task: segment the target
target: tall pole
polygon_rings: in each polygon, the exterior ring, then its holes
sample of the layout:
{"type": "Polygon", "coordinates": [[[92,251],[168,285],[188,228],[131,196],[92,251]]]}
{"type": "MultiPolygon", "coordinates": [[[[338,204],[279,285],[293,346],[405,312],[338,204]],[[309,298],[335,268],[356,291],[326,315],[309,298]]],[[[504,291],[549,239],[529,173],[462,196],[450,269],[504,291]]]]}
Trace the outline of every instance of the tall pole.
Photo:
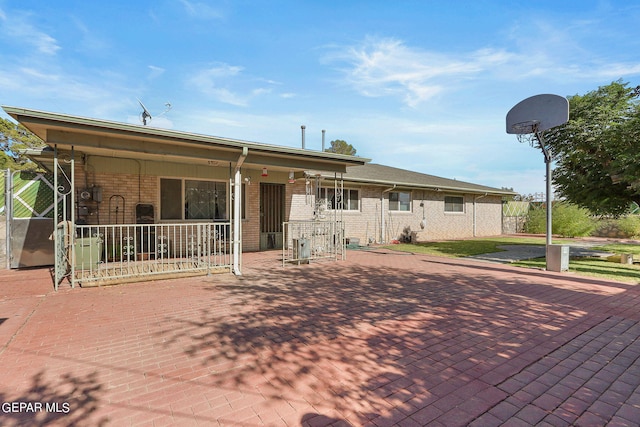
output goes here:
{"type": "Polygon", "coordinates": [[[546,245],[548,246],[552,244],[552,197],[551,174],[551,160],[547,150],[545,150],[546,176],[546,208],[547,210],[546,215],[547,219],[546,236],[546,245]]]}
{"type": "Polygon", "coordinates": [[[536,132],[536,136],[540,147],[545,157],[546,171],[546,224],[546,248],[545,252],[546,256],[545,258],[547,271],[549,269],[549,247],[552,243],[552,190],[551,179],[552,181],[551,172],[551,153],[545,146],[544,140],[541,132],[536,132]]]}

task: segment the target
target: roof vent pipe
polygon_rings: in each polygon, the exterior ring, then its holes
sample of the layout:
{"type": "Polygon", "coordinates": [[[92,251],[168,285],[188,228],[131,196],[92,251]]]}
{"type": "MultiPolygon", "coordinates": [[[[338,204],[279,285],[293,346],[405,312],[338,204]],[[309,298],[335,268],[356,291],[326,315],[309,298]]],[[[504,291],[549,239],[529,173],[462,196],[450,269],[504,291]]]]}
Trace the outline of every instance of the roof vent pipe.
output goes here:
{"type": "Polygon", "coordinates": [[[301,125],[302,137],[302,149],[305,149],[305,130],[306,126],[305,125],[301,125]]]}
{"type": "Polygon", "coordinates": [[[327,131],[323,129],[322,132],[322,152],[326,151],[325,150],[325,132],[327,131]]]}

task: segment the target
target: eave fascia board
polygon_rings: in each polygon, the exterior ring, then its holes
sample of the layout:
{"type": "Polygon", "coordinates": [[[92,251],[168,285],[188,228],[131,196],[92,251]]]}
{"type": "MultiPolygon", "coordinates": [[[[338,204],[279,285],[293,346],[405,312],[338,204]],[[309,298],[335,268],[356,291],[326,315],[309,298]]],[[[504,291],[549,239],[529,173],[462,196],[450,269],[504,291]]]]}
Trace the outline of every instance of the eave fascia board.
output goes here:
{"type": "MultiPolygon", "coordinates": [[[[152,139],[160,138],[180,141],[190,144],[204,144],[221,146],[242,151],[244,147],[255,153],[263,153],[267,155],[285,155],[315,159],[327,162],[336,162],[351,165],[362,165],[371,161],[370,159],[347,155],[267,144],[212,136],[182,131],[171,130],[126,123],[62,114],[9,106],[2,106],[6,113],[29,129],[29,124],[55,127],[100,133],[104,132],[112,134],[119,133],[133,137],[144,137],[152,139]]],[[[46,143],[46,134],[44,138],[46,143]]]]}
{"type": "MultiPolygon", "coordinates": [[[[443,192],[473,194],[483,194],[501,196],[516,196],[518,193],[506,191],[500,191],[488,189],[475,189],[467,187],[450,186],[442,185],[433,185],[429,184],[425,185],[419,184],[385,180],[364,179],[343,177],[343,182],[348,183],[367,184],[386,187],[395,185],[397,189],[408,189],[441,191],[443,192]]],[[[327,174],[321,174],[324,179],[332,180],[335,178],[327,174]]]]}

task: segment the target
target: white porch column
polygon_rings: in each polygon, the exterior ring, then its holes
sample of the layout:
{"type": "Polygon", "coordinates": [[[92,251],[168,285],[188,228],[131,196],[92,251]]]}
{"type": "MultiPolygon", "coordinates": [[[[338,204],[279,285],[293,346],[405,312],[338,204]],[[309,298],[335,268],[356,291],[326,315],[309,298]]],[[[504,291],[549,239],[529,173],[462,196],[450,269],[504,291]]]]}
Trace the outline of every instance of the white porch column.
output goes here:
{"type": "Polygon", "coordinates": [[[240,155],[236,163],[233,184],[233,273],[236,275],[241,275],[242,253],[242,184],[241,167],[245,160],[248,154],[248,147],[243,147],[240,155]]]}

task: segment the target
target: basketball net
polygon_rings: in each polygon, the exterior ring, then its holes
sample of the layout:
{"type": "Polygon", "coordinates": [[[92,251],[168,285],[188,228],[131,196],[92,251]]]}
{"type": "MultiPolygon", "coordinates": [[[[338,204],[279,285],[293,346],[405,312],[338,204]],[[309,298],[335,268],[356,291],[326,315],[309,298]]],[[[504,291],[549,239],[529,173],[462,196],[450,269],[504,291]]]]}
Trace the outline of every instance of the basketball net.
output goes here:
{"type": "Polygon", "coordinates": [[[514,125],[514,129],[516,129],[519,131],[516,135],[519,142],[522,143],[528,143],[532,147],[539,148],[541,144],[540,139],[539,131],[538,130],[539,122],[535,121],[525,122],[514,125]]]}
{"type": "Polygon", "coordinates": [[[516,134],[518,142],[523,143],[527,143],[532,147],[537,148],[539,144],[539,140],[538,135],[537,133],[532,133],[528,134],[516,134]]]}

